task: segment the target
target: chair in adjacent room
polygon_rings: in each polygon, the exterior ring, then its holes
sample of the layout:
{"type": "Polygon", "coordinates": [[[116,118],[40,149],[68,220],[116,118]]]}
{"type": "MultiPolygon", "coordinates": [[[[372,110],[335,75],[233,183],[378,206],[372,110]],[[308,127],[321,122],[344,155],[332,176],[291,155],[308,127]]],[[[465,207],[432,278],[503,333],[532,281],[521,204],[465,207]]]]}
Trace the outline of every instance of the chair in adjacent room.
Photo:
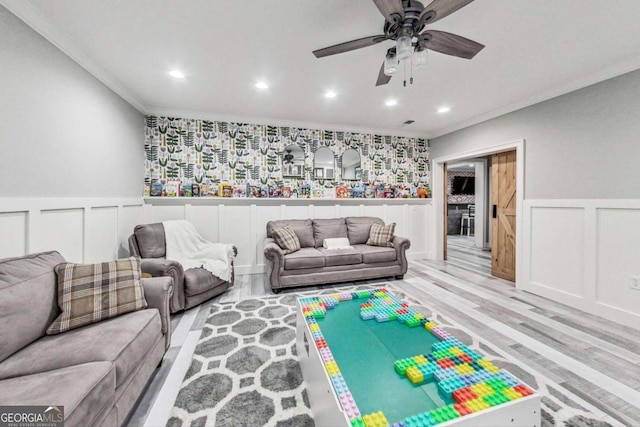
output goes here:
{"type": "Polygon", "coordinates": [[[467,236],[470,236],[471,227],[475,220],[475,204],[470,204],[468,207],[468,212],[463,214],[461,218],[461,222],[460,235],[464,234],[465,223],[466,221],[467,232],[467,236]]]}
{"type": "MultiPolygon", "coordinates": [[[[231,279],[227,281],[215,276],[210,272],[202,268],[190,268],[185,270],[181,264],[175,261],[166,259],[166,249],[165,230],[162,223],[137,225],[129,239],[129,245],[131,256],[140,256],[142,273],[147,273],[154,277],[163,276],[169,276],[173,277],[174,291],[170,306],[171,313],[188,309],[224,292],[234,285],[234,278],[233,261],[231,265],[231,279]]],[[[233,245],[233,252],[237,256],[237,248],[233,245]]]]}

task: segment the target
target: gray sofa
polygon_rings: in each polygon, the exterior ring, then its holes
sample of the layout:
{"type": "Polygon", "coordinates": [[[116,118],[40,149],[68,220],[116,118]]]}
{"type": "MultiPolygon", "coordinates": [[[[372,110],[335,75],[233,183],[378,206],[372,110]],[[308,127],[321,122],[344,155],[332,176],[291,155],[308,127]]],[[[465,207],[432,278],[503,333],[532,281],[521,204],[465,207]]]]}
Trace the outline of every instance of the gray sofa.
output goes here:
{"type": "Polygon", "coordinates": [[[170,344],[169,302],[172,287],[171,278],[141,279],[148,308],[126,314],[56,335],[46,336],[45,331],[60,312],[57,301],[57,282],[54,266],[65,261],[58,252],[53,251],[0,260],[0,380],[0,405],[64,405],[65,427],[80,426],[100,426],[109,427],[122,426],[170,344]]]}
{"type": "Polygon", "coordinates": [[[407,270],[406,250],[410,247],[410,240],[394,235],[392,248],[366,245],[372,223],[385,224],[380,218],[370,217],[347,217],[332,219],[281,220],[267,222],[267,238],[265,239],[264,252],[267,262],[267,271],[272,290],[277,293],[283,288],[351,281],[393,276],[401,279],[407,270]],[[274,241],[272,235],[273,228],[287,225],[294,230],[302,249],[287,255],[274,241]],[[347,237],[353,249],[340,249],[328,250],[323,247],[324,238],[347,237]]]}
{"type": "MultiPolygon", "coordinates": [[[[162,223],[154,223],[135,226],[134,232],[129,238],[129,248],[132,256],[137,256],[141,258],[141,268],[143,273],[147,273],[154,277],[169,277],[173,278],[174,291],[170,307],[172,313],[191,308],[207,300],[224,292],[234,284],[234,276],[233,263],[231,267],[231,278],[229,282],[223,280],[213,275],[208,271],[201,268],[195,268],[184,270],[181,264],[173,260],[166,260],[166,244],[164,227],[162,223]]],[[[232,248],[237,256],[237,247],[232,248]]]]}

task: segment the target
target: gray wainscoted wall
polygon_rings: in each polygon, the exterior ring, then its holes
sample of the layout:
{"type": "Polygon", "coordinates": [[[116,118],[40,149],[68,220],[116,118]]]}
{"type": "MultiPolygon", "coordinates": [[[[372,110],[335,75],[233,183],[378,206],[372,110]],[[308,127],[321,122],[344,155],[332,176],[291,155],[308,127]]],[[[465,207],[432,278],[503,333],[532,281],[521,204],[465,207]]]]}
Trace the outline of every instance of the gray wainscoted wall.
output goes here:
{"type": "Polygon", "coordinates": [[[1,5],[0,5],[0,65],[0,183],[0,197],[139,197],[144,173],[143,167],[144,155],[142,123],[143,115],[1,5]]]}

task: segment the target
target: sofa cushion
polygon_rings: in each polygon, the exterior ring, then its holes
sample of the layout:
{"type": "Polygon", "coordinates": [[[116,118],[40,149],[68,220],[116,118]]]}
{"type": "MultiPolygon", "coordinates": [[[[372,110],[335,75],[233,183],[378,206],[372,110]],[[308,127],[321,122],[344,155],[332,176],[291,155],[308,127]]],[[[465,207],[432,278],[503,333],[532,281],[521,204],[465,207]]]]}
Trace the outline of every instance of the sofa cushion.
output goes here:
{"type": "Polygon", "coordinates": [[[315,242],[315,247],[318,248],[323,246],[324,239],[331,238],[347,238],[347,228],[344,218],[339,218],[335,219],[316,219],[312,220],[313,224],[313,231],[315,242]]]}
{"type": "Polygon", "coordinates": [[[166,247],[164,226],[160,223],[156,223],[152,224],[136,225],[134,232],[137,242],[141,258],[161,258],[166,256],[166,247]]]}
{"type": "Polygon", "coordinates": [[[37,374],[24,376],[0,381],[0,401],[4,405],[45,405],[54,404],[64,406],[64,425],[69,427],[94,425],[99,415],[107,408],[113,406],[115,398],[116,380],[115,368],[111,362],[91,362],[53,370],[37,374]]]}
{"type": "Polygon", "coordinates": [[[288,270],[292,270],[323,267],[325,266],[325,257],[318,249],[312,248],[301,248],[300,250],[285,256],[285,263],[284,268],[288,270]]]}
{"type": "Polygon", "coordinates": [[[21,257],[0,260],[0,362],[27,345],[45,335],[46,329],[58,315],[56,277],[54,270],[54,266],[66,260],[57,252],[53,251],[29,255],[21,257]]]}
{"type": "Polygon", "coordinates": [[[0,379],[16,377],[44,372],[89,362],[104,361],[114,362],[116,369],[116,387],[123,383],[144,359],[145,354],[157,340],[161,338],[161,320],[157,309],[145,309],[69,331],[62,334],[43,337],[6,359],[0,366],[0,379]]]}
{"type": "Polygon", "coordinates": [[[194,296],[213,289],[219,286],[228,284],[224,280],[217,277],[207,270],[200,268],[194,268],[184,271],[184,288],[186,296],[194,296]]]}
{"type": "Polygon", "coordinates": [[[376,217],[348,217],[345,219],[346,223],[349,241],[351,245],[358,244],[365,244],[369,238],[371,226],[374,222],[383,226],[385,222],[381,219],[376,217]]]}
{"type": "Polygon", "coordinates": [[[57,334],[147,307],[143,288],[140,283],[140,259],[136,257],[130,257],[109,262],[90,264],[61,263],[54,268],[58,278],[58,304],[62,312],[49,327],[46,333],[50,335],[57,334]]]}
{"type": "Polygon", "coordinates": [[[395,222],[387,225],[372,224],[369,238],[366,243],[367,245],[380,246],[393,247],[392,241],[394,236],[395,222]]]}
{"type": "Polygon", "coordinates": [[[395,248],[384,247],[380,246],[358,245],[353,247],[362,254],[363,263],[367,264],[387,262],[392,261],[396,261],[397,255],[395,248]]]}
{"type": "Polygon", "coordinates": [[[320,248],[318,249],[325,257],[325,266],[330,266],[349,265],[358,264],[362,263],[362,257],[361,252],[354,249],[332,249],[320,248]]]}
{"type": "Polygon", "coordinates": [[[312,223],[312,219],[300,220],[291,219],[293,220],[281,220],[269,221],[267,224],[267,237],[273,238],[272,229],[278,227],[289,226],[296,234],[302,248],[309,247],[314,247],[315,243],[314,239],[312,223]]]}
{"type": "Polygon", "coordinates": [[[276,243],[286,254],[294,252],[301,248],[300,242],[297,236],[293,230],[288,225],[283,227],[276,227],[272,229],[273,238],[276,243]]]}

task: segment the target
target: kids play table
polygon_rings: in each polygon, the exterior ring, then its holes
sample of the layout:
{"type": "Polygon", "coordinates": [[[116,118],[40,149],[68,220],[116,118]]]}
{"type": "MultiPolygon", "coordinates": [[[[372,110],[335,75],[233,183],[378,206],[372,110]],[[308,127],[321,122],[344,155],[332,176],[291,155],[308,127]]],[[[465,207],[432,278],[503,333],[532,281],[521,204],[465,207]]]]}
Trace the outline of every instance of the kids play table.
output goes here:
{"type": "Polygon", "coordinates": [[[446,426],[540,426],[540,397],[532,388],[492,363],[481,354],[462,343],[387,289],[381,289],[298,298],[297,308],[297,351],[317,426],[358,426],[374,427],[390,425],[411,427],[446,426]]]}

